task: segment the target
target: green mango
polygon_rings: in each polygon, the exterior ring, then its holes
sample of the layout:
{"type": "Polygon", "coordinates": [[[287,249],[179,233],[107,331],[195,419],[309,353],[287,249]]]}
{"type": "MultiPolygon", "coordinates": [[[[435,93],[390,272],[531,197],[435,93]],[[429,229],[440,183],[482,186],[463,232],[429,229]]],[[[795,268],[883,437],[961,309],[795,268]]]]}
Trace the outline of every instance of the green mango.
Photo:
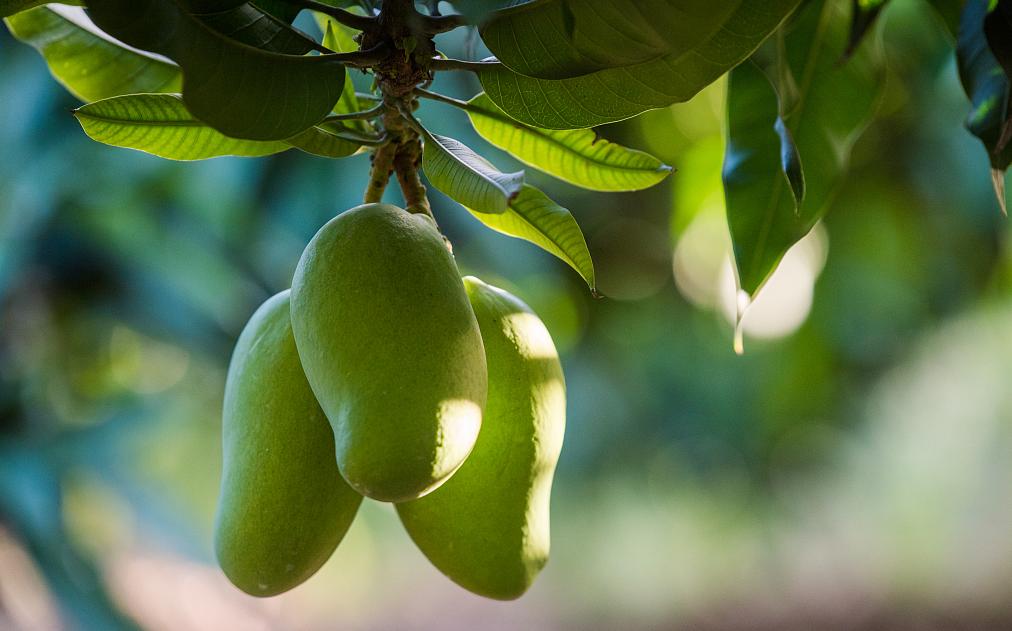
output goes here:
{"type": "Polygon", "coordinates": [[[336,465],[332,431],[304,375],[291,330],[289,291],[282,292],[265,302],[251,318],[239,338],[231,360],[225,390],[223,422],[223,474],[214,534],[215,550],[220,567],[236,586],[251,595],[263,597],[285,592],[306,580],[324,564],[350,527],[362,499],[342,478],[336,465]]]}
{"type": "Polygon", "coordinates": [[[472,455],[447,483],[424,498],[396,505],[399,516],[414,542],[438,569],[464,588],[492,599],[511,600],[523,595],[548,559],[550,539],[549,510],[552,479],[563,441],[566,409],[564,377],[558,355],[547,328],[525,303],[506,292],[469,276],[464,281],[483,336],[489,371],[489,393],[482,428],[472,455]]]}
{"type": "Polygon", "coordinates": [[[368,204],[351,209],[328,222],[308,244],[295,273],[292,292],[292,322],[298,349],[306,375],[334,430],[338,466],[348,483],[363,495],[382,501],[402,501],[417,498],[441,485],[464,462],[477,439],[487,392],[485,357],[479,330],[455,263],[432,219],[390,205],[368,204]]]}

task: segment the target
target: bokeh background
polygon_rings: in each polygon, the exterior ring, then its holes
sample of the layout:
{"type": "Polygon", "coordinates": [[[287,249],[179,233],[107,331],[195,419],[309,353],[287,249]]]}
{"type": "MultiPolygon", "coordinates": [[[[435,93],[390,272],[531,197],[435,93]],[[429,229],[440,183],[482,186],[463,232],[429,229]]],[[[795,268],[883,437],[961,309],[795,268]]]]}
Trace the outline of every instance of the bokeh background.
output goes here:
{"type": "MultiPolygon", "coordinates": [[[[288,286],[302,248],[322,222],[359,201],[368,162],[363,156],[337,162],[291,153],[267,159],[174,163],[88,141],[69,112],[78,104],[53,81],[36,53],[0,32],[0,628],[21,630],[612,629],[1012,629],[1012,273],[1007,224],[993,198],[984,150],[961,127],[966,111],[946,30],[919,0],[894,0],[882,18],[891,73],[880,115],[857,146],[850,174],[826,221],[792,252],[746,320],[746,355],[732,353],[732,282],[720,179],[723,84],[715,84],[691,102],[604,129],[606,137],[655,152],[679,170],[666,184],[641,194],[591,194],[531,173],[530,177],[573,211],[586,232],[606,299],[594,300],[575,273],[529,244],[493,233],[437,192],[432,200],[463,271],[508,288],[529,302],[547,322],[563,355],[570,395],[567,434],[553,497],[553,558],[533,589],[518,602],[498,603],[471,596],[438,573],[410,543],[389,506],[368,501],[334,558],[314,579],[282,597],[257,601],[233,589],[213,563],[210,534],[220,472],[220,404],[229,352],[246,319],[263,299],[288,286]]],[[[427,103],[419,115],[430,126],[485,151],[501,168],[517,166],[476,137],[462,113],[427,103]]],[[[479,89],[467,75],[437,82],[438,90],[467,97],[479,89]]],[[[440,45],[461,56],[468,43],[455,35],[440,45]]]]}

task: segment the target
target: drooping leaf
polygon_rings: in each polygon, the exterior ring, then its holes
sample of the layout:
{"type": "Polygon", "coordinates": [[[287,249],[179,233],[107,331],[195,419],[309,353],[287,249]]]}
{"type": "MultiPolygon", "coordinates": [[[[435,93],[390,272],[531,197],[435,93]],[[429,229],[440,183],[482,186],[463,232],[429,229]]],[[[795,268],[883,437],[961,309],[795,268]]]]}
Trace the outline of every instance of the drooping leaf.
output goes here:
{"type": "Polygon", "coordinates": [[[176,0],[89,0],[89,12],[96,24],[105,31],[132,46],[165,55],[180,65],[184,74],[183,97],[189,111],[227,136],[257,140],[278,140],[291,137],[313,126],[327,116],[341,95],[345,77],[344,65],[327,56],[295,56],[266,52],[231,40],[216,32],[182,9],[176,0]]]}
{"type": "Polygon", "coordinates": [[[1004,182],[1003,174],[1012,162],[1012,147],[1001,142],[1003,131],[1009,125],[1009,107],[1010,83],[1001,66],[989,47],[984,27],[990,0],[968,0],[962,13],[957,40],[957,62],[961,83],[971,102],[971,109],[965,121],[966,128],[982,142],[988,154],[997,196],[1004,212],[1005,208],[1004,182]]]}
{"type": "Polygon", "coordinates": [[[752,248],[758,236],[777,228],[776,223],[797,215],[805,190],[802,162],[791,134],[781,117],[779,98],[766,75],[756,64],[746,62],[732,70],[728,79],[727,145],[724,158],[723,177],[728,222],[733,242],[737,246],[735,251],[743,286],[755,286],[753,268],[769,264],[762,259],[765,251],[752,248]]]}
{"type": "MultiPolygon", "coordinates": [[[[52,0],[0,0],[0,18],[5,18],[20,12],[49,3],[52,0]]],[[[60,0],[60,4],[81,6],[84,3],[80,0],[60,0]]]]}
{"type": "Polygon", "coordinates": [[[584,0],[577,2],[566,0],[540,0],[499,12],[480,29],[482,39],[497,58],[513,71],[525,76],[546,79],[565,79],[613,68],[622,68],[665,57],[675,60],[691,52],[718,32],[741,4],[743,0],[584,0]]]}
{"type": "Polygon", "coordinates": [[[732,77],[728,93],[728,154],[725,177],[728,216],[741,290],[752,296],[762,287],[789,248],[806,235],[824,214],[846,171],[852,147],[876,110],[883,87],[879,40],[867,41],[844,65],[838,62],[848,40],[848,3],[840,0],[825,0],[807,4],[787,31],[783,47],[782,72],[789,74],[797,92],[789,108],[782,112],[783,123],[797,151],[790,150],[789,139],[776,128],[776,100],[765,77],[749,76],[748,68],[732,77]],[[791,175],[793,155],[799,155],[804,165],[804,190],[799,204],[798,176],[791,175]]]}
{"type": "Polygon", "coordinates": [[[510,203],[506,212],[498,214],[482,213],[469,208],[470,212],[485,225],[499,232],[531,242],[562,260],[579,273],[592,289],[596,288],[594,265],[582,231],[568,209],[558,205],[537,188],[525,184],[518,195],[510,203]]]}
{"type": "Polygon", "coordinates": [[[486,160],[458,141],[444,136],[426,133],[424,137],[424,144],[422,165],[425,175],[436,188],[465,207],[482,213],[499,214],[506,212],[510,202],[519,194],[524,184],[524,172],[502,173],[486,160]]]}
{"type": "Polygon", "coordinates": [[[843,56],[845,60],[852,55],[875,22],[889,0],[852,0],[851,26],[847,46],[843,56]]]}
{"type": "Polygon", "coordinates": [[[84,102],[100,100],[123,94],[142,93],[178,92],[183,84],[179,67],[163,57],[128,47],[103,32],[92,23],[83,9],[50,5],[15,14],[6,20],[7,27],[15,37],[36,49],[46,61],[53,76],[73,95],[84,102]]]}
{"type": "Polygon", "coordinates": [[[284,21],[259,8],[247,0],[187,0],[189,12],[200,19],[204,24],[223,35],[253,47],[268,51],[293,55],[303,55],[317,49],[316,42],[284,21]]]}
{"type": "Polygon", "coordinates": [[[626,148],[598,137],[592,130],[545,130],[524,125],[506,115],[482,92],[469,102],[467,112],[475,129],[485,140],[509,153],[526,164],[558,178],[584,188],[601,191],[625,191],[640,190],[657,184],[671,173],[671,168],[647,153],[626,148]]]}
{"type": "Polygon", "coordinates": [[[260,157],[291,149],[291,145],[281,141],[254,141],[229,138],[198,120],[189,113],[180,96],[171,94],[137,94],[115,97],[88,104],[76,110],[74,114],[89,137],[104,144],[138,150],[164,158],[183,161],[200,160],[222,156],[260,157]]]}
{"type": "Polygon", "coordinates": [[[629,118],[651,109],[659,108],[687,100],[746,58],[776,29],[799,4],[801,0],[770,0],[761,2],[743,2],[716,33],[684,55],[669,56],[627,67],[604,70],[573,78],[558,80],[537,79],[514,72],[500,64],[492,64],[478,73],[481,84],[491,100],[512,118],[532,126],[548,129],[584,129],[629,118]]]}

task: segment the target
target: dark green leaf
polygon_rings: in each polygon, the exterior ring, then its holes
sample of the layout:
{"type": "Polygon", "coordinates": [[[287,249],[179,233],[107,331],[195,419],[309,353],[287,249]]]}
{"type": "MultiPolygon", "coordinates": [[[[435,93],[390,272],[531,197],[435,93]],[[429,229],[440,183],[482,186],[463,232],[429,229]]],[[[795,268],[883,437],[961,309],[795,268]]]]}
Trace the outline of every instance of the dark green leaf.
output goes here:
{"type": "Polygon", "coordinates": [[[100,28],[130,45],[164,55],[177,62],[184,71],[183,98],[190,112],[227,136],[257,140],[278,140],[291,137],[311,127],[328,115],[341,95],[345,78],[344,66],[328,56],[293,56],[267,52],[236,42],[217,33],[183,10],[175,0],[89,0],[90,14],[100,28]]]}
{"type": "Polygon", "coordinates": [[[37,49],[46,61],[53,76],[76,97],[84,102],[95,101],[124,94],[141,93],[178,92],[183,84],[179,68],[168,59],[139,50],[129,48],[105,34],[93,24],[82,9],[52,5],[19,13],[7,19],[6,23],[13,36],[37,49]]]}
{"type": "Polygon", "coordinates": [[[565,262],[581,275],[593,291],[596,287],[594,265],[582,231],[568,209],[558,205],[539,190],[529,185],[524,185],[519,193],[510,203],[506,212],[498,214],[480,213],[469,208],[470,212],[483,223],[496,231],[534,243],[565,262]]]}
{"type": "Polygon", "coordinates": [[[983,143],[987,151],[992,171],[992,177],[1001,206],[1005,211],[1005,201],[1002,175],[1012,161],[1012,148],[1008,143],[1002,144],[1003,131],[1008,125],[1009,80],[989,47],[984,28],[989,0],[968,0],[963,11],[957,39],[957,62],[962,85],[971,102],[971,109],[965,121],[965,127],[983,143]]]}
{"type": "Polygon", "coordinates": [[[252,0],[252,4],[279,19],[291,24],[299,14],[301,9],[295,4],[281,0],[252,0]]]}
{"type": "Polygon", "coordinates": [[[532,126],[548,129],[575,129],[588,128],[629,118],[650,109],[659,108],[687,100],[746,58],[774,31],[799,4],[800,0],[771,0],[762,2],[743,2],[717,33],[684,55],[663,57],[656,60],[624,68],[604,70],[583,76],[560,80],[535,79],[513,72],[501,65],[493,65],[479,72],[479,79],[490,98],[512,118],[532,126]]]}
{"type": "Polygon", "coordinates": [[[540,0],[499,12],[481,28],[482,39],[493,53],[510,69],[525,76],[547,79],[565,79],[612,68],[621,68],[665,57],[674,60],[693,51],[720,30],[741,4],[743,0],[584,0],[577,2],[566,0],[540,0]]]}
{"type": "Polygon", "coordinates": [[[294,55],[303,55],[318,48],[317,43],[285,22],[255,6],[246,0],[187,0],[189,11],[207,25],[219,33],[242,43],[268,51],[294,55]]]}
{"type": "MultiPolygon", "coordinates": [[[[4,18],[26,10],[46,4],[53,0],[0,0],[0,18],[4,18]]],[[[60,4],[80,6],[83,4],[82,0],[59,0],[60,4]]]]}
{"type": "Polygon", "coordinates": [[[465,207],[482,213],[499,214],[506,212],[510,201],[518,195],[524,184],[524,172],[505,173],[499,171],[486,160],[458,141],[447,137],[426,133],[424,140],[423,169],[430,182],[442,192],[465,207]]]}
{"type": "Polygon", "coordinates": [[[747,66],[734,70],[728,93],[728,145],[725,179],[728,218],[741,289],[752,297],[762,287],[789,248],[807,234],[824,213],[845,174],[851,148],[876,110],[883,86],[878,40],[866,42],[845,65],[838,62],[848,38],[847,4],[838,0],[809,3],[789,28],[784,41],[783,73],[789,74],[797,94],[781,115],[796,150],[792,150],[789,139],[776,129],[777,113],[776,98],[765,76],[755,76],[747,66]],[[799,187],[797,156],[804,162],[804,188],[799,187]]]}
{"type": "Polygon", "coordinates": [[[671,173],[671,169],[654,156],[624,147],[600,138],[591,130],[545,130],[524,125],[506,116],[483,92],[468,102],[468,114],[475,129],[485,140],[506,151],[526,164],[578,186],[598,191],[627,191],[644,189],[659,183],[671,173]]]}

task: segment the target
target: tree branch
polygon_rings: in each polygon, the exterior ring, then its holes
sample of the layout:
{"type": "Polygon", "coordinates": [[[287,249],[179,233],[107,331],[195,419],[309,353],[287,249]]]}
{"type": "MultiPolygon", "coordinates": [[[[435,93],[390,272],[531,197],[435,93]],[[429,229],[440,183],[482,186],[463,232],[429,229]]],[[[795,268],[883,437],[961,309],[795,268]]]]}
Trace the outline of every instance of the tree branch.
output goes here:
{"type": "Polygon", "coordinates": [[[391,142],[378,148],[372,155],[372,165],[370,173],[370,179],[364,198],[364,203],[380,203],[394,168],[394,161],[397,155],[398,144],[391,142]]]}
{"type": "Polygon", "coordinates": [[[420,140],[416,137],[399,146],[394,165],[399,185],[404,195],[407,210],[412,213],[425,214],[434,219],[430,203],[427,197],[427,190],[420,177],[419,170],[421,159],[421,145],[420,140]]]}

